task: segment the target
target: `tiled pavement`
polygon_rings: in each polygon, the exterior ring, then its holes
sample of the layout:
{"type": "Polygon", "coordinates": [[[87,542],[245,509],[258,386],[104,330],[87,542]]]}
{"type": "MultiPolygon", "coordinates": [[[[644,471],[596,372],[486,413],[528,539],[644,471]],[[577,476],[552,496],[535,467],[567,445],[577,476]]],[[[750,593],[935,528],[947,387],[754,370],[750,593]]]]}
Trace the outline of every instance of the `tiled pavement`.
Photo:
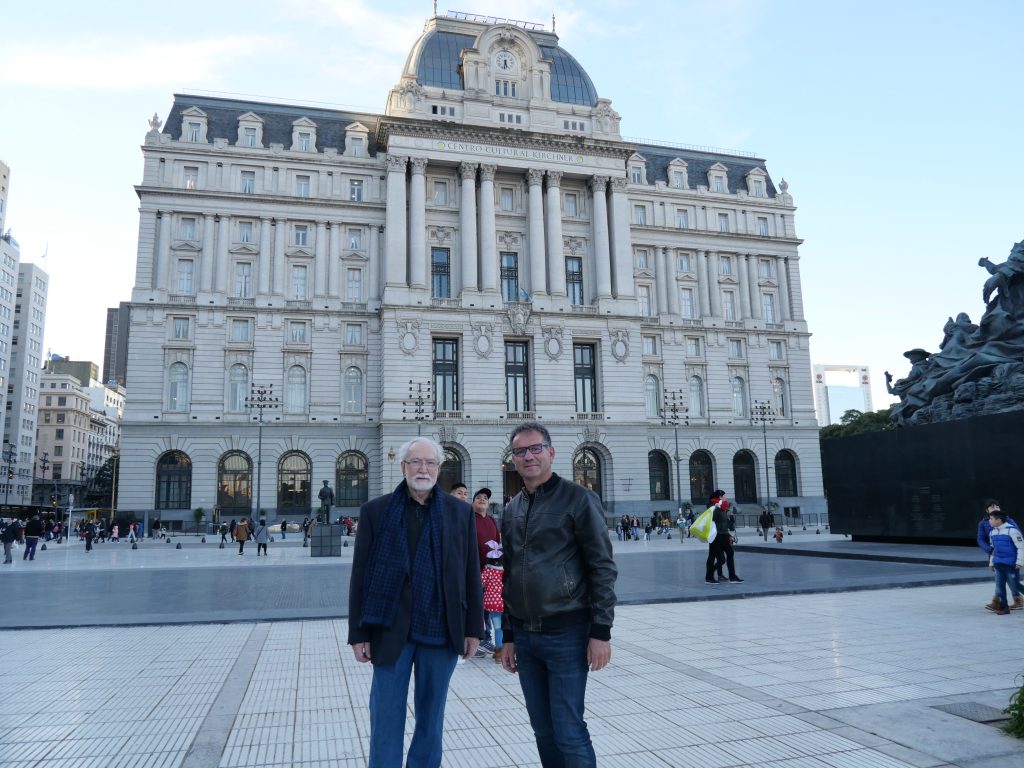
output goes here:
{"type": "MultiPolygon", "coordinates": [[[[941,712],[933,705],[968,701],[1002,708],[1021,668],[1019,649],[1024,615],[997,616],[980,609],[992,592],[982,584],[619,607],[614,633],[612,666],[590,677],[586,714],[602,768],[761,768],[1012,768],[1024,765],[1024,745],[993,728],[941,712]]],[[[0,765],[16,768],[106,768],[251,766],[345,768],[365,765],[370,666],[355,663],[347,646],[343,621],[314,621],[3,631],[3,694],[0,698],[0,765]]],[[[444,765],[453,768],[498,768],[539,764],[516,679],[489,659],[459,664],[453,677],[447,709],[444,765]]]]}

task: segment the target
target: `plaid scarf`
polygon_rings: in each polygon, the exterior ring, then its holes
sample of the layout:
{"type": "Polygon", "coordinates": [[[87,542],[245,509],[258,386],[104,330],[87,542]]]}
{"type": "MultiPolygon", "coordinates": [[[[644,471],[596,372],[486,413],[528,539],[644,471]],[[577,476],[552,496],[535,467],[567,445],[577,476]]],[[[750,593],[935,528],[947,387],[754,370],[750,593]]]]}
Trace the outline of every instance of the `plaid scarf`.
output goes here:
{"type": "MultiPolygon", "coordinates": [[[[369,576],[364,583],[363,608],[359,626],[372,625],[392,627],[403,583],[410,574],[406,517],[407,487],[404,479],[392,494],[382,519],[381,529],[371,552],[369,576]]],[[[422,530],[411,568],[412,604],[411,639],[425,644],[442,645],[447,643],[443,594],[441,590],[443,511],[440,492],[433,492],[427,512],[427,521],[422,530]]]]}

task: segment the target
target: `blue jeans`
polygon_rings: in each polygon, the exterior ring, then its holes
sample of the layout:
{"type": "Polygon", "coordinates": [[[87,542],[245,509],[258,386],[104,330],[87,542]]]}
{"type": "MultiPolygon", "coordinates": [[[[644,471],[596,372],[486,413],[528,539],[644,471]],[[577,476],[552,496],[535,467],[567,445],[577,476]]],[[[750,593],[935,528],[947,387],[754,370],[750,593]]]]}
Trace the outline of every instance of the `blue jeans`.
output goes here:
{"type": "Polygon", "coordinates": [[[414,669],[415,677],[414,703],[415,728],[408,754],[407,768],[439,768],[441,764],[444,715],[449,683],[458,658],[449,647],[432,647],[408,641],[394,665],[374,665],[369,703],[371,731],[368,768],[401,768],[410,676],[414,669]]]}
{"type": "Polygon", "coordinates": [[[489,627],[493,633],[493,643],[496,649],[500,649],[503,644],[502,638],[503,638],[501,626],[502,620],[502,612],[491,612],[489,611],[485,613],[485,627],[489,627]]]}
{"type": "Polygon", "coordinates": [[[25,536],[25,551],[23,554],[23,559],[33,560],[36,552],[36,548],[38,541],[38,537],[32,536],[25,536]]]}
{"type": "Polygon", "coordinates": [[[514,644],[519,677],[532,727],[536,738],[540,760],[544,768],[596,768],[596,758],[586,723],[583,718],[586,685],[588,673],[587,654],[589,639],[589,624],[582,624],[561,630],[546,632],[533,632],[516,629],[514,644]]]}
{"type": "Polygon", "coordinates": [[[995,596],[1000,599],[1002,607],[1008,607],[1006,589],[1008,583],[1011,592],[1015,598],[1020,593],[1019,578],[1019,574],[1015,566],[997,563],[994,564],[995,572],[995,596]]]}

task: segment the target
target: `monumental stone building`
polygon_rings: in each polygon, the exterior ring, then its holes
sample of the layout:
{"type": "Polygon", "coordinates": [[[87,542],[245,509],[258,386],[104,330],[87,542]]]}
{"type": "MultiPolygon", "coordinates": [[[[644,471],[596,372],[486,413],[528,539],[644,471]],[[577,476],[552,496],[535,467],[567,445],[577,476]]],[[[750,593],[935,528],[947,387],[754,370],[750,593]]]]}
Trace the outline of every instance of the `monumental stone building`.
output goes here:
{"type": "Polygon", "coordinates": [[[496,500],[520,488],[507,456],[508,433],[517,422],[537,418],[551,430],[557,451],[555,471],[593,487],[613,515],[674,511],[679,499],[700,505],[720,486],[752,514],[767,499],[805,514],[824,510],[793,199],[756,156],[624,140],[619,115],[553,33],[538,25],[452,12],[429,19],[380,115],[180,94],[145,137],[136,277],[132,298],[128,356],[130,384],[122,439],[119,510],[158,513],[164,521],[192,519],[192,508],[214,509],[225,519],[265,508],[269,517],[302,515],[317,505],[316,491],[327,479],[347,512],[401,480],[395,450],[419,429],[443,443],[447,457],[440,482],[492,487],[496,500]],[[261,430],[247,400],[254,386],[273,389],[261,430]],[[765,433],[752,415],[759,400],[774,413],[765,433]]]}

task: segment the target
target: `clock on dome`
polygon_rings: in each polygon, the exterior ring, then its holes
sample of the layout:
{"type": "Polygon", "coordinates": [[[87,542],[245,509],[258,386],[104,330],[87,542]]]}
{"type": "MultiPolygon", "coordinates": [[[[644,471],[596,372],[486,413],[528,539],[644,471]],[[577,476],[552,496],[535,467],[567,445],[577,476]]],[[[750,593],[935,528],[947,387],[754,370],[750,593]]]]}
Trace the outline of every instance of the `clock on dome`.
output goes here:
{"type": "Polygon", "coordinates": [[[498,70],[505,72],[509,72],[515,69],[516,62],[515,58],[509,51],[500,51],[495,58],[495,65],[498,70]]]}

